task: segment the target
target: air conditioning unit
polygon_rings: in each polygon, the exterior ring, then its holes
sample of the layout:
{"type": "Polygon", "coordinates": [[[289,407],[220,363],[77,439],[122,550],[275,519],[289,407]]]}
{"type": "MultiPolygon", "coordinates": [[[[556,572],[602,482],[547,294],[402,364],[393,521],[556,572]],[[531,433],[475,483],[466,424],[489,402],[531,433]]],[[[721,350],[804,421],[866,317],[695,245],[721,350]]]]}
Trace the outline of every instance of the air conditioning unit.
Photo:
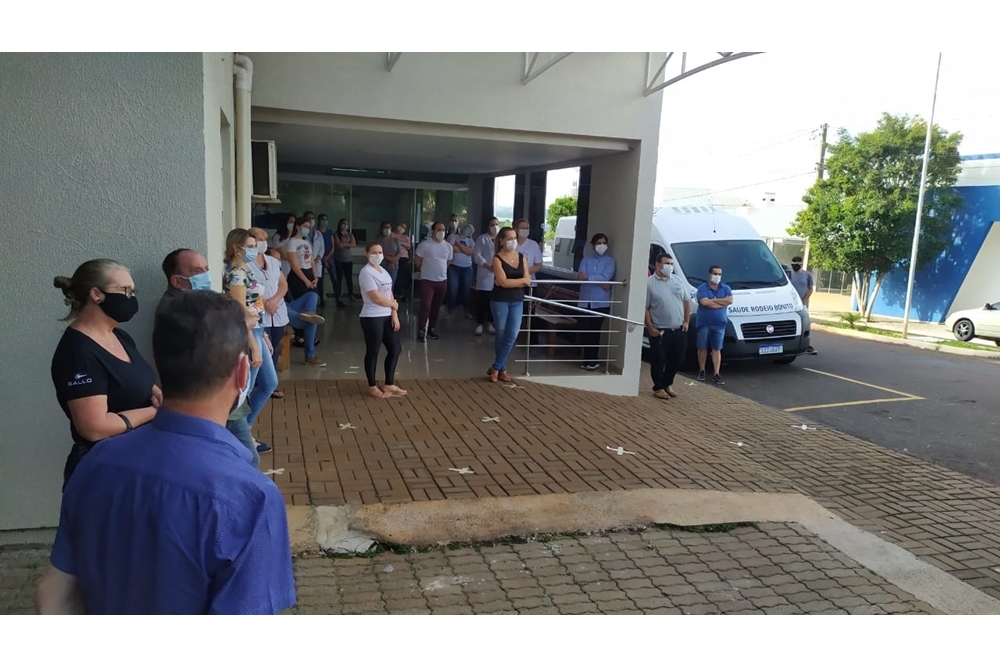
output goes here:
{"type": "Polygon", "coordinates": [[[274,141],[264,140],[252,140],[251,145],[252,173],[252,199],[253,203],[280,203],[278,196],[276,146],[274,141]]]}

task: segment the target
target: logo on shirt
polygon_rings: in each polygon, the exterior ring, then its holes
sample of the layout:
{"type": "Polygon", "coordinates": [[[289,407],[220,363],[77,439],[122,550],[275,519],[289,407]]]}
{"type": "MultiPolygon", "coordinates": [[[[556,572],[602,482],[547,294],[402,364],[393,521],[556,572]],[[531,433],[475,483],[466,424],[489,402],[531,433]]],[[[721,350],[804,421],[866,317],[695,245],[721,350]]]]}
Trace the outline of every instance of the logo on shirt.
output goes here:
{"type": "Polygon", "coordinates": [[[78,373],[74,375],[74,379],[67,384],[68,387],[72,387],[84,385],[93,383],[93,379],[88,377],[87,374],[82,373],[78,373]]]}

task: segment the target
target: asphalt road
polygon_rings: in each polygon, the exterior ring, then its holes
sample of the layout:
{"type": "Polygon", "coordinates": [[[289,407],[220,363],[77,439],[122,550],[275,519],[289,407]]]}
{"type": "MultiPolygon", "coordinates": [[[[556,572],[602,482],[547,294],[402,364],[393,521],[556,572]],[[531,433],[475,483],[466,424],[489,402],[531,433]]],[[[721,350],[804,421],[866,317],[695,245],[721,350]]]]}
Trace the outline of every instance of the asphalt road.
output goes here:
{"type": "Polygon", "coordinates": [[[781,410],[794,409],[789,415],[795,423],[821,424],[943,466],[1000,485],[1000,362],[918,349],[902,345],[857,339],[814,331],[813,340],[818,356],[801,356],[791,365],[769,363],[723,365],[724,389],[781,410]],[[915,401],[905,395],[921,397],[915,401]]]}

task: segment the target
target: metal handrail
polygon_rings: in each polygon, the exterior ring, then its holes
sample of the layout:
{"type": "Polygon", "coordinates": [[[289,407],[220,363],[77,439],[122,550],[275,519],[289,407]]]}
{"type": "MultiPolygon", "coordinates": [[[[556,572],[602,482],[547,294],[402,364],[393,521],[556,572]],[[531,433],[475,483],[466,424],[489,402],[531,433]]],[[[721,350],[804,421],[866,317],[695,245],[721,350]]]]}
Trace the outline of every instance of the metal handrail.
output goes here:
{"type": "Polygon", "coordinates": [[[523,300],[539,303],[561,307],[561,308],[593,317],[598,316],[608,319],[624,322],[630,325],[629,332],[633,331],[635,326],[645,326],[644,322],[632,320],[609,314],[596,312],[594,311],[569,305],[565,303],[526,295],[523,300]]]}
{"type": "Polygon", "coordinates": [[[578,280],[559,280],[539,279],[532,282],[538,284],[551,284],[555,285],[562,284],[574,284],[578,285],[585,284],[610,285],[624,286],[627,285],[627,281],[598,281],[588,280],[584,281],[578,280]]]}

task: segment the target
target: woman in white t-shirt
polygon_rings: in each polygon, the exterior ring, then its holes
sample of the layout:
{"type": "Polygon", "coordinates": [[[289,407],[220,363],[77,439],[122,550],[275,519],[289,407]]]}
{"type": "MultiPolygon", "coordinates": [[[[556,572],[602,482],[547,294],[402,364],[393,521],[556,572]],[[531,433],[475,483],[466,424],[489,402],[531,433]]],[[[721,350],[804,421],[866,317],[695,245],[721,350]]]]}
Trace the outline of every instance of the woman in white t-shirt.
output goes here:
{"type": "Polygon", "coordinates": [[[366,248],[367,263],[359,272],[359,285],[363,301],[360,319],[366,345],[364,366],[369,386],[368,394],[375,398],[386,398],[390,396],[404,396],[407,392],[395,385],[395,371],[401,351],[401,345],[398,334],[400,327],[398,315],[398,303],[393,296],[393,278],[381,265],[384,258],[383,248],[378,241],[370,241],[366,248]],[[384,363],[385,383],[381,389],[376,380],[379,350],[383,344],[388,352],[384,363]]]}
{"type": "Polygon", "coordinates": [[[284,257],[283,251],[287,241],[291,238],[295,228],[296,216],[293,214],[289,214],[284,226],[278,228],[271,238],[268,244],[269,248],[268,253],[280,261],[282,274],[287,278],[290,272],[290,267],[288,262],[284,257]]]}

